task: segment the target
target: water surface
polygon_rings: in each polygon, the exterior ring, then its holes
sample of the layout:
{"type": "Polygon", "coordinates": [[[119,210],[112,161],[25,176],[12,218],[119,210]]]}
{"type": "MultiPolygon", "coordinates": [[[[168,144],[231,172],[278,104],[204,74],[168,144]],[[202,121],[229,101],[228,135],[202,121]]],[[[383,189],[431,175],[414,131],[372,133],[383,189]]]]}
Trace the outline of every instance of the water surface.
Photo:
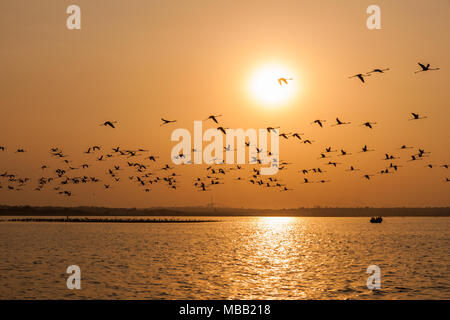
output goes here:
{"type": "Polygon", "coordinates": [[[450,299],[450,218],[386,218],[382,224],[370,224],[367,218],[214,218],[222,221],[193,224],[182,224],[46,223],[0,222],[0,299],[205,299],[450,299]],[[373,291],[366,288],[366,267],[377,264],[381,269],[381,290],[373,291]],[[66,267],[77,264],[81,269],[81,290],[69,290],[66,286],[66,267]]]}

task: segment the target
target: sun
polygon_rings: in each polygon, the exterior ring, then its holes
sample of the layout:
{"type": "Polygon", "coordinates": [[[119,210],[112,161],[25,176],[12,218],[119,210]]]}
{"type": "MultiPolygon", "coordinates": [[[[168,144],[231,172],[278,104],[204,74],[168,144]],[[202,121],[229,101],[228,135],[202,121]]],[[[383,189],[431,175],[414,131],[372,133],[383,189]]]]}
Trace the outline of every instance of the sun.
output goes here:
{"type": "Polygon", "coordinates": [[[296,80],[291,71],[287,68],[279,65],[272,64],[270,65],[265,65],[259,68],[250,76],[249,87],[250,94],[255,101],[263,106],[272,107],[276,107],[281,106],[289,102],[295,96],[297,89],[297,85],[296,80]],[[287,80],[287,85],[284,81],[279,82],[280,77],[287,80]]]}

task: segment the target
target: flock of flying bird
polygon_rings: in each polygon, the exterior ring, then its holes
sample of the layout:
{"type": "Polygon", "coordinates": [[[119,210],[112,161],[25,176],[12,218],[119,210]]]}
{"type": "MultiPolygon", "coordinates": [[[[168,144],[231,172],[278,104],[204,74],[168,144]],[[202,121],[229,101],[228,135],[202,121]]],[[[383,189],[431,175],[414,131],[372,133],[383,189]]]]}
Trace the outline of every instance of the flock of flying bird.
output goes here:
{"type": "MultiPolygon", "coordinates": [[[[52,168],[47,164],[42,164],[40,169],[43,173],[32,187],[35,192],[49,189],[60,195],[70,197],[75,195],[71,186],[89,184],[100,184],[105,191],[111,189],[117,184],[127,179],[138,186],[145,192],[149,192],[157,185],[163,185],[170,190],[176,190],[180,188],[177,170],[180,166],[158,163],[159,156],[152,154],[146,148],[130,149],[117,146],[108,149],[98,145],[88,146],[84,154],[86,160],[76,164],[60,147],[52,147],[49,151],[50,157],[56,159],[59,164],[52,168]],[[98,164],[106,166],[104,170],[104,177],[100,178],[85,172],[98,164]],[[127,171],[126,177],[121,173],[127,171]]],[[[244,145],[256,156],[251,156],[250,169],[245,165],[228,165],[224,162],[220,164],[206,165],[204,174],[193,179],[191,185],[199,191],[210,191],[215,185],[225,184],[225,177],[232,176],[233,181],[247,181],[254,186],[274,189],[282,192],[294,190],[281,181],[278,177],[261,175],[260,170],[255,164],[263,164],[259,156],[263,151],[270,157],[275,155],[251,145],[248,141],[244,145]]],[[[330,183],[329,179],[322,177],[327,172],[323,166],[333,168],[341,167],[342,163],[334,160],[332,155],[339,157],[348,157],[353,154],[343,149],[337,150],[327,145],[316,159],[325,161],[322,167],[306,168],[296,171],[295,175],[301,175],[300,181],[304,184],[317,183],[330,183]],[[319,179],[312,179],[310,175],[317,175],[319,179]]],[[[0,171],[0,191],[22,191],[31,181],[30,177],[23,177],[7,171],[0,171]]],[[[377,173],[383,175],[396,173],[402,166],[397,162],[399,156],[386,152],[380,160],[386,162],[382,169],[377,173]]],[[[403,145],[398,148],[404,152],[412,150],[408,157],[407,163],[423,160],[431,154],[422,148],[416,148],[409,146],[403,145]]],[[[314,144],[314,140],[303,138],[304,133],[293,132],[286,133],[282,132],[278,136],[286,140],[292,138],[304,144],[314,144]]],[[[219,126],[219,118],[223,115],[211,115],[203,121],[210,121],[215,124],[217,129],[226,135],[226,128],[219,126]]],[[[374,73],[384,73],[390,69],[377,68],[367,73],[355,75],[349,78],[358,77],[364,84],[364,77],[369,76],[374,73]]],[[[292,163],[281,160],[277,161],[277,157],[272,157],[272,165],[277,166],[279,170],[286,170],[292,163]]],[[[336,118],[331,127],[350,125],[352,123],[336,118]]],[[[430,64],[425,65],[419,62],[421,69],[415,73],[436,70],[440,68],[430,68],[430,64]]],[[[324,129],[327,120],[316,119],[310,123],[324,129]]],[[[116,129],[118,121],[106,121],[99,125],[116,129]]],[[[429,163],[424,166],[430,169],[437,167],[449,169],[450,164],[440,164],[436,165],[429,163]]],[[[417,113],[411,113],[410,122],[428,118],[417,113]]],[[[376,122],[369,121],[358,124],[369,129],[375,129],[376,122]]],[[[374,177],[375,173],[364,173],[360,175],[362,180],[370,180],[374,177]]],[[[343,169],[347,172],[356,172],[362,170],[353,165],[343,169]]],[[[376,151],[365,145],[360,148],[359,153],[364,153],[376,151]]],[[[169,125],[177,121],[161,118],[161,126],[169,125]]],[[[288,85],[289,78],[279,78],[277,82],[281,85],[288,85]]],[[[24,153],[28,151],[23,148],[16,148],[13,153],[24,153]]],[[[266,127],[268,132],[274,132],[280,127],[266,127]]],[[[0,146],[0,154],[9,151],[5,146],[0,146]]],[[[229,144],[222,152],[230,151],[229,144]]],[[[184,158],[186,154],[180,153],[177,157],[184,158]]],[[[444,178],[443,182],[450,182],[450,178],[444,178]]],[[[192,148],[191,152],[202,152],[192,148]]]]}

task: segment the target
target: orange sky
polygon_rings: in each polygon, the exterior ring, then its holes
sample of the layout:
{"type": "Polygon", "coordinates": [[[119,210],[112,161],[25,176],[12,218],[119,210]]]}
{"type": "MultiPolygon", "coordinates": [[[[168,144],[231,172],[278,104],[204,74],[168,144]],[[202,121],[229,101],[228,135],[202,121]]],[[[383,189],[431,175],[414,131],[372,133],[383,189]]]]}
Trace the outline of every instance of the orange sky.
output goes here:
{"type": "MultiPolygon", "coordinates": [[[[0,146],[8,147],[0,156],[0,171],[13,172],[33,179],[23,191],[5,191],[8,181],[1,179],[0,204],[65,205],[94,205],[136,207],[183,205],[203,205],[213,199],[220,206],[276,208],[306,206],[449,206],[450,185],[443,180],[450,175],[448,170],[441,168],[427,169],[426,164],[450,164],[448,119],[450,114],[449,71],[450,41],[449,1],[376,1],[381,8],[382,30],[368,30],[366,26],[366,8],[374,1],[159,1],[77,0],[82,12],[82,29],[70,31],[65,27],[66,9],[73,1],[30,1],[17,0],[0,2],[1,61],[0,78],[0,146]],[[223,114],[220,120],[224,127],[249,129],[280,125],[281,132],[301,132],[316,142],[311,147],[292,139],[279,141],[281,159],[294,163],[276,177],[294,191],[285,192],[253,186],[248,181],[249,165],[243,182],[233,181],[239,174],[230,172],[224,184],[216,186],[209,192],[199,192],[191,185],[195,176],[204,175],[205,166],[177,167],[179,191],[169,191],[165,185],[157,185],[148,193],[127,180],[128,172],[119,173],[124,182],[105,192],[100,185],[72,187],[74,197],[64,197],[51,191],[33,192],[38,176],[51,176],[55,169],[63,166],[59,160],[49,158],[49,147],[60,147],[76,165],[89,161],[82,152],[92,145],[101,145],[107,150],[118,145],[124,148],[148,148],[161,159],[149,170],[158,175],[157,169],[170,162],[171,133],[176,127],[192,130],[193,120],[202,120],[211,114],[223,114]],[[266,108],[249,95],[248,82],[251,74],[269,62],[287,66],[295,76],[290,85],[298,86],[295,98],[275,108],[266,108]],[[333,169],[317,158],[327,145],[352,152],[348,158],[332,157],[343,165],[333,169]],[[320,167],[328,171],[323,177],[332,181],[326,184],[303,185],[299,169],[320,167]],[[384,153],[399,155],[400,172],[387,176],[375,175],[372,181],[363,181],[362,174],[375,174],[386,167],[384,153]],[[391,68],[386,74],[369,77],[365,84],[347,77],[376,67],[391,68]],[[405,160],[420,147],[431,152],[429,159],[410,163],[405,160]],[[415,74],[419,61],[438,66],[442,70],[415,74]],[[336,116],[353,123],[345,127],[329,127],[336,116]],[[119,120],[117,129],[99,127],[105,120],[119,120]],[[321,129],[309,123],[315,119],[328,119],[327,127],[321,129]],[[175,125],[159,127],[161,117],[179,120],[175,125]],[[419,121],[408,121],[410,111],[429,117],[419,121]],[[358,126],[364,121],[375,121],[378,125],[372,130],[358,126]],[[357,153],[364,144],[377,151],[366,154],[357,153]],[[361,168],[361,172],[349,173],[344,170],[351,165],[361,168]],[[416,147],[406,151],[396,150],[404,144],[416,147]],[[26,148],[27,154],[13,154],[16,148],[26,148]],[[45,175],[40,168],[45,163],[51,168],[45,175]]],[[[93,166],[89,174],[106,180],[105,173],[117,160],[100,165],[89,159],[93,166]]],[[[309,175],[312,181],[320,180],[318,176],[309,175]]]]}

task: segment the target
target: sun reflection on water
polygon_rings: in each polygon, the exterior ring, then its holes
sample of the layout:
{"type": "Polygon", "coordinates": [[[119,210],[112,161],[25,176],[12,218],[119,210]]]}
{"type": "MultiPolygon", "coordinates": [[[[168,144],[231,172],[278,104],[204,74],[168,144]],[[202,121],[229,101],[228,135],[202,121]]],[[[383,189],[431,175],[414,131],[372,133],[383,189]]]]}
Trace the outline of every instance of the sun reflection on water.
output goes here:
{"type": "Polygon", "coordinates": [[[262,220],[264,222],[269,222],[267,223],[276,222],[282,222],[284,223],[296,221],[294,217],[261,217],[260,220],[262,220]]]}
{"type": "MultiPolygon", "coordinates": [[[[270,290],[273,297],[280,296],[286,291],[286,287],[292,284],[286,283],[285,275],[290,274],[290,280],[301,279],[302,273],[297,271],[303,270],[303,262],[299,251],[295,249],[298,245],[297,241],[301,227],[301,219],[290,217],[260,217],[256,221],[254,234],[246,241],[247,252],[253,252],[252,256],[247,258],[250,262],[248,270],[247,281],[255,281],[254,285],[258,286],[262,292],[270,290]],[[291,271],[298,270],[294,273],[291,271]]],[[[296,296],[303,297],[304,293],[301,287],[289,288],[295,291],[296,296]]]]}

